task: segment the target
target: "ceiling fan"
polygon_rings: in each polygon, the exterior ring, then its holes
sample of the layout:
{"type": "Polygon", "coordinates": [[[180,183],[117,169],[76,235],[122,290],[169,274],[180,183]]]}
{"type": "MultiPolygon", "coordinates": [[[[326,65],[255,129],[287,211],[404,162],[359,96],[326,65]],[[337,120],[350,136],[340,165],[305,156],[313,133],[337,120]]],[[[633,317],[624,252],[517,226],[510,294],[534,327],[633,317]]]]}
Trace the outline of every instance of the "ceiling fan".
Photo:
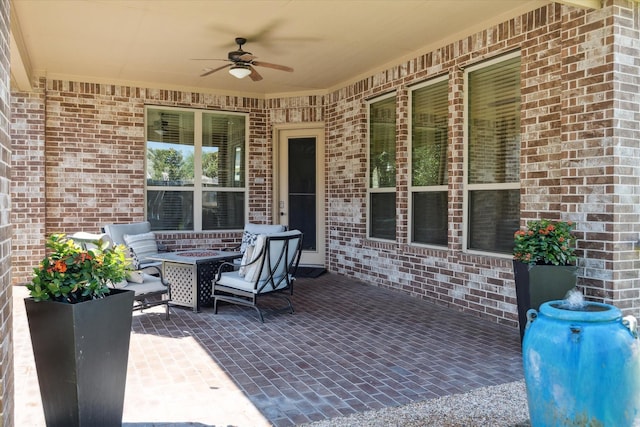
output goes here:
{"type": "Polygon", "coordinates": [[[229,67],[229,73],[235,77],[241,79],[248,76],[254,81],[261,81],[263,78],[254,67],[258,66],[268,68],[289,72],[293,72],[293,68],[286,66],[260,61],[255,61],[256,57],[249,52],[243,50],[242,46],[248,41],[244,38],[238,37],[234,39],[238,45],[238,49],[228,53],[228,59],[194,59],[197,60],[211,60],[226,61],[231,63],[214,69],[207,69],[200,77],[204,77],[223,69],[229,67]]]}

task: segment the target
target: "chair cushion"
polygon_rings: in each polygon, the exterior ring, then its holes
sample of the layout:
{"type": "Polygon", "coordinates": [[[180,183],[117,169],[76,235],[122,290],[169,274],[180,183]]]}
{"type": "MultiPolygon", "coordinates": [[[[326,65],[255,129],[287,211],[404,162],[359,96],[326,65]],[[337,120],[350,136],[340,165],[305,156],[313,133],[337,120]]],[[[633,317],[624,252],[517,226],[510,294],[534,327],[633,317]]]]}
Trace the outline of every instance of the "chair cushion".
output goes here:
{"type": "Polygon", "coordinates": [[[129,290],[133,290],[136,296],[152,293],[167,292],[168,290],[167,286],[165,286],[159,278],[151,275],[144,274],[144,279],[142,283],[135,283],[129,282],[125,285],[119,288],[122,289],[129,290]]]}
{"type": "Polygon", "coordinates": [[[124,237],[125,234],[132,235],[146,233],[151,231],[151,224],[147,221],[142,222],[133,223],[117,224],[108,224],[103,227],[105,233],[109,235],[112,241],[116,244],[126,244],[124,237]]]}
{"type": "Polygon", "coordinates": [[[285,226],[280,224],[262,224],[246,223],[243,234],[241,243],[240,252],[245,253],[247,246],[254,244],[258,234],[271,234],[285,231],[285,226]]]}
{"type": "Polygon", "coordinates": [[[96,247],[94,243],[100,239],[108,241],[108,236],[105,234],[99,234],[84,232],[77,232],[70,236],[72,240],[82,247],[87,250],[95,249],[96,247]]]}
{"type": "MultiPolygon", "coordinates": [[[[222,273],[219,279],[215,283],[215,285],[219,285],[254,293],[258,293],[258,289],[261,289],[265,280],[262,280],[257,283],[248,281],[243,277],[240,276],[238,271],[236,269],[235,271],[222,273]]],[[[283,280],[278,282],[277,289],[285,288],[288,284],[286,280],[283,280]]],[[[262,292],[268,292],[273,291],[273,288],[265,288],[262,292]]],[[[293,276],[289,274],[289,279],[293,281],[293,276]]]]}
{"type": "Polygon", "coordinates": [[[256,292],[254,285],[256,285],[252,282],[247,281],[244,277],[240,276],[238,270],[234,271],[222,273],[219,279],[215,284],[229,287],[249,292],[256,292]]]}
{"type": "Polygon", "coordinates": [[[158,252],[158,248],[155,233],[151,232],[146,233],[132,235],[126,234],[123,237],[126,244],[130,250],[130,255],[132,258],[135,270],[139,268],[141,264],[151,261],[147,259],[150,256],[156,255],[158,252]]]}

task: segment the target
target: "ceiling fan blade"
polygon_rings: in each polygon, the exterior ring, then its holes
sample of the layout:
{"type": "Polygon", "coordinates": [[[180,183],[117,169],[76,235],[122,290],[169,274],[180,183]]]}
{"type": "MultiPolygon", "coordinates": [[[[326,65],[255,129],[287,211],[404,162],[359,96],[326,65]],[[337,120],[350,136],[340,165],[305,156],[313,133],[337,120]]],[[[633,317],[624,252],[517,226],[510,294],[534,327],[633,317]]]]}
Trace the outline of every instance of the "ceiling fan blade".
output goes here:
{"type": "Polygon", "coordinates": [[[259,61],[254,61],[253,60],[252,65],[275,69],[277,70],[289,72],[293,72],[294,70],[293,68],[286,66],[275,64],[259,61]]]}
{"type": "Polygon", "coordinates": [[[229,61],[228,59],[214,58],[190,58],[190,60],[201,61],[229,61]]]}
{"type": "Polygon", "coordinates": [[[200,75],[200,77],[204,77],[209,75],[220,70],[231,66],[231,64],[227,64],[220,67],[207,71],[200,75]]]}
{"type": "Polygon", "coordinates": [[[259,81],[263,79],[263,77],[259,74],[255,68],[250,66],[251,72],[252,73],[248,76],[254,81],[259,81]]]}

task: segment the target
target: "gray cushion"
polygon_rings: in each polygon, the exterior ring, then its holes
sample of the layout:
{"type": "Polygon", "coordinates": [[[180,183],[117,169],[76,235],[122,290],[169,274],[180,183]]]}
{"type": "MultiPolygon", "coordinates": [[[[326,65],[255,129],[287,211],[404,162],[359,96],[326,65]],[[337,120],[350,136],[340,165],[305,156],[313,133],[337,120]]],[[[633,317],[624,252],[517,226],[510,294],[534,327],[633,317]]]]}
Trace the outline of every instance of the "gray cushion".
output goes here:
{"type": "Polygon", "coordinates": [[[136,296],[152,293],[165,292],[169,289],[162,282],[160,278],[144,274],[144,281],[141,283],[135,283],[129,282],[123,286],[119,286],[120,289],[133,290],[136,296]]]}
{"type": "MultiPolygon", "coordinates": [[[[226,286],[232,288],[254,293],[258,293],[258,288],[259,290],[265,281],[264,279],[257,282],[249,282],[239,275],[238,270],[235,271],[222,273],[219,280],[214,284],[220,286],[226,286]]],[[[283,288],[287,286],[287,282],[284,280],[278,284],[278,288],[283,288]]],[[[264,292],[268,292],[274,290],[268,287],[262,290],[264,292]]],[[[293,276],[289,274],[289,279],[292,280],[293,276]]],[[[277,283],[279,278],[275,278],[277,283]]]]}
{"type": "Polygon", "coordinates": [[[116,244],[126,244],[124,237],[125,234],[131,235],[138,234],[146,233],[151,231],[151,226],[150,222],[146,221],[142,222],[123,224],[108,224],[103,227],[105,233],[110,236],[111,240],[116,244]]]}
{"type": "Polygon", "coordinates": [[[247,246],[250,245],[255,244],[255,240],[258,234],[270,234],[277,233],[285,231],[285,226],[278,224],[262,224],[246,223],[245,226],[241,243],[240,252],[245,252],[247,246]]]}

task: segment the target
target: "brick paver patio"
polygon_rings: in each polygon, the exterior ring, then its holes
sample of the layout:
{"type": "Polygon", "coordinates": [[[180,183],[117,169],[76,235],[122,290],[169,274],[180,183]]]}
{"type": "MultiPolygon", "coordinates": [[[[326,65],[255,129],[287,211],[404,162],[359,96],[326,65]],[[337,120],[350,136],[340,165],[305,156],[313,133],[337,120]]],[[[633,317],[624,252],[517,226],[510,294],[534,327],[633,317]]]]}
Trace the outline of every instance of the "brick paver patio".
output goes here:
{"type": "MultiPolygon", "coordinates": [[[[301,278],[296,283],[294,295],[295,314],[266,312],[264,325],[260,323],[253,309],[222,304],[217,315],[207,306],[199,314],[183,308],[172,308],[171,320],[166,321],[161,308],[134,314],[123,422],[128,427],[163,426],[291,426],[384,407],[394,406],[523,379],[518,331],[407,296],[395,291],[368,286],[355,280],[328,273],[315,279],[301,278]]],[[[22,299],[28,294],[23,286],[14,289],[14,319],[16,403],[16,426],[45,426],[22,299]]]]}

